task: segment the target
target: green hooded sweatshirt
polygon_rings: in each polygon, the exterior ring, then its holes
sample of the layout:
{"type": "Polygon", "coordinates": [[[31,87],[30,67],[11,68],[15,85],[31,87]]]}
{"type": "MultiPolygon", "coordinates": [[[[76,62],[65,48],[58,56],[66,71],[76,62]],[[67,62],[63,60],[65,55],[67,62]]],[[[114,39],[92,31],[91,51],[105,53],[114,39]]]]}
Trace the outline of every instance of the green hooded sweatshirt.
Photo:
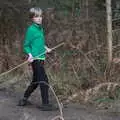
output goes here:
{"type": "Polygon", "coordinates": [[[41,60],[45,60],[45,54],[44,54],[46,49],[45,48],[45,39],[43,30],[42,26],[35,23],[34,23],[30,26],[29,26],[27,30],[25,35],[23,49],[24,47],[24,52],[27,54],[31,53],[33,57],[36,57],[41,60]]]}

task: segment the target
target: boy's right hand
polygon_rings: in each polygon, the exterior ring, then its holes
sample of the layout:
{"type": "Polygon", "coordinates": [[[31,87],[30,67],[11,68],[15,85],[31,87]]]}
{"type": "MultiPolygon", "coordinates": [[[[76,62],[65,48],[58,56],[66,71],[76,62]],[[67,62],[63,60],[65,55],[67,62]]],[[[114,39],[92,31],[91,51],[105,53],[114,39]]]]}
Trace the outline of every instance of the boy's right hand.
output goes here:
{"type": "Polygon", "coordinates": [[[52,50],[53,49],[47,48],[46,51],[48,53],[50,53],[52,50]]]}
{"type": "Polygon", "coordinates": [[[115,63],[119,63],[120,62],[120,58],[114,58],[113,61],[115,63]]]}
{"type": "Polygon", "coordinates": [[[32,54],[30,52],[28,55],[28,62],[31,62],[29,63],[33,62],[34,59],[33,58],[32,54]]]}

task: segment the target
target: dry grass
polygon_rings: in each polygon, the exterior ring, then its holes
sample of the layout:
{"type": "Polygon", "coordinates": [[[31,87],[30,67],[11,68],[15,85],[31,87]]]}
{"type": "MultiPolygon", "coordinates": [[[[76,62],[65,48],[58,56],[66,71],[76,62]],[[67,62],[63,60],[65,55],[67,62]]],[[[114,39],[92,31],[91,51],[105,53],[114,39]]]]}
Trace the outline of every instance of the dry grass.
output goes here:
{"type": "MultiPolygon", "coordinates": [[[[94,99],[101,97],[111,97],[116,99],[120,96],[118,95],[113,96],[111,93],[118,91],[120,79],[119,72],[120,69],[119,64],[111,64],[111,68],[107,68],[107,53],[106,32],[105,21],[100,22],[99,20],[94,17],[87,20],[79,18],[75,18],[69,17],[69,18],[61,16],[59,18],[57,12],[54,11],[54,9],[50,9],[46,14],[44,23],[46,34],[46,41],[49,47],[52,47],[59,43],[63,41],[66,42],[64,46],[48,55],[47,54],[46,67],[47,71],[51,85],[55,88],[55,92],[56,92],[61,101],[68,101],[66,102],[75,101],[90,101],[94,102],[94,99]],[[104,90],[105,94],[101,94],[104,90]]],[[[0,51],[0,72],[2,73],[24,61],[24,56],[22,50],[23,32],[17,31],[16,28],[18,28],[12,19],[12,18],[7,19],[4,17],[1,21],[2,25],[0,28],[3,33],[0,34],[1,38],[0,51]],[[6,24],[8,20],[10,24],[6,24]]],[[[18,74],[11,73],[5,78],[0,78],[1,81],[6,79],[6,82],[2,83],[2,81],[0,86],[13,86],[12,88],[16,89],[23,90],[29,82],[31,74],[28,70],[28,66],[24,66],[24,67],[15,72],[18,74]]],[[[114,40],[115,39],[114,43],[113,56],[118,57],[119,55],[119,46],[116,45],[119,43],[119,30],[117,33],[113,35],[114,40]]],[[[26,28],[21,29],[24,31],[26,28]]]]}

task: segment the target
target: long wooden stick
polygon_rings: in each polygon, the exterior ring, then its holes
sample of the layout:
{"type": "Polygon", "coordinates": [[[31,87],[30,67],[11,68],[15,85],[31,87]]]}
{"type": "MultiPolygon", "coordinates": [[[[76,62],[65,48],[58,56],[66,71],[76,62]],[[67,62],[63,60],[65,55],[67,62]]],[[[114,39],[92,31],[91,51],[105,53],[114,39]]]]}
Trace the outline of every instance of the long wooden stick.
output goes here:
{"type": "MultiPolygon", "coordinates": [[[[25,61],[17,66],[7,71],[0,74],[0,77],[5,75],[20,67],[30,62],[26,61],[28,60],[25,61]]],[[[52,48],[50,49],[53,50],[54,50],[59,47],[63,45],[65,43],[63,42],[59,44],[52,48]]],[[[35,57],[34,56],[34,60],[46,53],[46,52],[43,53],[35,57]]]]}

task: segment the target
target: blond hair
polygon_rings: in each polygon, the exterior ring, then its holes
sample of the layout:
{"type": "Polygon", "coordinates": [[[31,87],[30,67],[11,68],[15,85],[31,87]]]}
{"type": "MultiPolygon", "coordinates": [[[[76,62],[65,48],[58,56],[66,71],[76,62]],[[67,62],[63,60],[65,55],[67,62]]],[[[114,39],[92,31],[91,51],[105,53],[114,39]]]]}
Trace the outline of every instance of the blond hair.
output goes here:
{"type": "Polygon", "coordinates": [[[41,8],[35,7],[34,8],[30,8],[29,13],[29,17],[32,18],[36,16],[41,16],[43,12],[41,8]]]}

